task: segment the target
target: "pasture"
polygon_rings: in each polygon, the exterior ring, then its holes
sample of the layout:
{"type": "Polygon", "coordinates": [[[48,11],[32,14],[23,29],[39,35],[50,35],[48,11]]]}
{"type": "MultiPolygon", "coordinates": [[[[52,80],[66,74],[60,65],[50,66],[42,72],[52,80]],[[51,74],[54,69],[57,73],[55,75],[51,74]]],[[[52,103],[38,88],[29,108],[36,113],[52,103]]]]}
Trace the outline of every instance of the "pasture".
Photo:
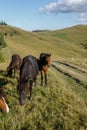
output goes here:
{"type": "MultiPolygon", "coordinates": [[[[0,52],[2,56],[0,59],[0,82],[2,79],[5,85],[4,88],[7,95],[8,100],[8,104],[10,111],[8,114],[3,113],[5,112],[0,111],[0,129],[3,130],[86,130],[87,128],[87,72],[87,51],[82,44],[87,41],[86,40],[86,35],[85,37],[86,30],[84,27],[80,26],[75,27],[59,31],[47,31],[35,33],[22,30],[14,27],[4,26],[0,26],[1,28],[3,27],[2,31],[8,32],[7,36],[4,36],[4,39],[7,45],[6,47],[0,49],[0,52]],[[45,52],[51,53],[52,57],[51,58],[51,65],[49,69],[47,74],[48,76],[48,85],[42,87],[40,84],[41,80],[40,79],[40,74],[38,75],[37,80],[37,87],[33,86],[33,101],[31,102],[27,99],[26,103],[23,107],[19,103],[17,91],[17,79],[15,78],[11,78],[6,76],[6,69],[10,61],[11,55],[15,53],[17,53],[21,55],[21,57],[31,54],[37,57],[38,58],[40,54],[40,53],[45,52]],[[78,28],[82,30],[83,29],[82,35],[83,34],[83,38],[85,40],[80,39],[81,31],[78,31],[78,28]],[[72,39],[72,33],[74,34],[72,39]],[[9,34],[13,34],[12,36],[9,34]]],[[[18,73],[16,77],[19,77],[18,73]]]]}

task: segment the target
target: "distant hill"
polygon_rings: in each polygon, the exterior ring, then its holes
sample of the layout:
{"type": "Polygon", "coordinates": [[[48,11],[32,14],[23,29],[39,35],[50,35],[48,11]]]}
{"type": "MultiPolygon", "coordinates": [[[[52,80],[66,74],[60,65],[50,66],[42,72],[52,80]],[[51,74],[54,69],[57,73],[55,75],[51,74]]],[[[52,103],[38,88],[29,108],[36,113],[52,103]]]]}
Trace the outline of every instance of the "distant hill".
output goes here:
{"type": "Polygon", "coordinates": [[[72,27],[68,28],[67,28],[60,30],[56,30],[51,32],[50,35],[55,37],[62,38],[63,38],[67,40],[71,39],[71,41],[72,41],[76,42],[74,41],[78,42],[82,42],[87,41],[87,36],[86,38],[87,30],[87,25],[79,25],[75,26],[72,27]]]}
{"type": "Polygon", "coordinates": [[[54,60],[60,58],[87,58],[87,35],[86,37],[87,31],[87,25],[79,25],[68,28],[63,29],[61,30],[57,30],[51,31],[47,30],[31,32],[24,30],[22,30],[22,29],[7,25],[0,25],[0,32],[2,32],[6,43],[9,50],[11,54],[14,53],[19,53],[23,56],[25,55],[32,54],[37,56],[42,52],[47,52],[52,53],[52,57],[54,60]]]}

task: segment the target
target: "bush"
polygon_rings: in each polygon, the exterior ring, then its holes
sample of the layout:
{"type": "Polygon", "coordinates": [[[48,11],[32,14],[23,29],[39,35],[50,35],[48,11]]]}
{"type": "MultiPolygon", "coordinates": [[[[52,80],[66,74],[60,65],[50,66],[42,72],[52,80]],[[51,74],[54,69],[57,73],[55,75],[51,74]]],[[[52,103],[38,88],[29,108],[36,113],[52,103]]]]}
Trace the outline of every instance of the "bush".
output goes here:
{"type": "Polygon", "coordinates": [[[0,48],[5,47],[6,47],[6,43],[5,42],[2,34],[0,34],[0,48]]]}

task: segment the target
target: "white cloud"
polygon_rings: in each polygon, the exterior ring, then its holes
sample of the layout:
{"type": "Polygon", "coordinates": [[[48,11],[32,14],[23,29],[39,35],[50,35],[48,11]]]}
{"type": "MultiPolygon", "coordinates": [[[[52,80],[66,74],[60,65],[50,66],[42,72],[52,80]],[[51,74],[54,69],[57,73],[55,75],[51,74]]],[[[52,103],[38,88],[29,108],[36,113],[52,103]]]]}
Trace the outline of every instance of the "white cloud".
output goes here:
{"type": "Polygon", "coordinates": [[[44,7],[39,9],[41,12],[48,13],[52,13],[56,14],[61,13],[68,13],[73,12],[80,13],[87,12],[87,0],[57,0],[59,1],[50,3],[44,7]]]}
{"type": "Polygon", "coordinates": [[[81,13],[79,17],[79,21],[82,22],[83,22],[87,21],[86,14],[85,13],[81,13]]]}

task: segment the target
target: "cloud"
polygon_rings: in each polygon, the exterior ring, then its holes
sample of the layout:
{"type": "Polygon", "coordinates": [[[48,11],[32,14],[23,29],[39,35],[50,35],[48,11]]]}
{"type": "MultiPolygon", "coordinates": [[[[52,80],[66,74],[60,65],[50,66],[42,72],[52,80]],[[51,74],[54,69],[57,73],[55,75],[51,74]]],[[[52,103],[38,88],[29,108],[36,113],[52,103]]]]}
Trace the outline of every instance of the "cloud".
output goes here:
{"type": "Polygon", "coordinates": [[[56,14],[61,13],[69,13],[73,12],[78,13],[82,13],[87,12],[87,0],[57,0],[59,1],[50,3],[44,7],[40,8],[39,11],[45,13],[49,14],[50,13],[56,14]]]}
{"type": "Polygon", "coordinates": [[[79,21],[82,22],[86,22],[87,21],[86,14],[85,13],[81,13],[79,16],[79,21]]]}

